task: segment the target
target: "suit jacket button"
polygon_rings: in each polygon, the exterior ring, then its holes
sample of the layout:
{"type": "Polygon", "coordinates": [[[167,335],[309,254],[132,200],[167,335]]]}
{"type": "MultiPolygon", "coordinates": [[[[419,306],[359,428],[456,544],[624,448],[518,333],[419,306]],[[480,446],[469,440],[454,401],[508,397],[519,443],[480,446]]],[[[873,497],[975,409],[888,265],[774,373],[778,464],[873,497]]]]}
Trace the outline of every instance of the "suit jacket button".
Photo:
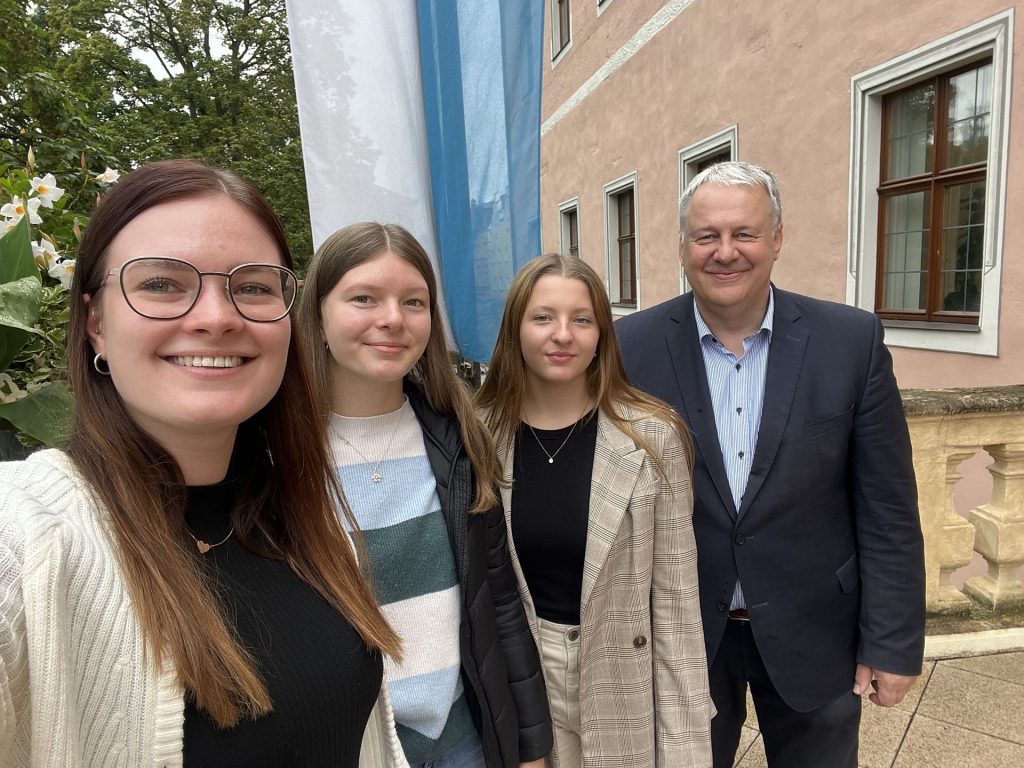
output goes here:
{"type": "Polygon", "coordinates": [[[729,607],[727,603],[723,602],[719,602],[716,606],[719,612],[725,612],[727,611],[729,607]]]}
{"type": "Polygon", "coordinates": [[[572,642],[576,641],[579,637],[579,631],[576,629],[572,629],[567,632],[566,636],[569,641],[572,642]]]}
{"type": "Polygon", "coordinates": [[[734,540],[736,545],[740,546],[745,543],[745,536],[742,534],[736,534],[734,540]]]}
{"type": "Polygon", "coordinates": [[[634,647],[638,649],[642,648],[646,645],[647,641],[646,637],[642,635],[638,635],[633,641],[634,647]]]}

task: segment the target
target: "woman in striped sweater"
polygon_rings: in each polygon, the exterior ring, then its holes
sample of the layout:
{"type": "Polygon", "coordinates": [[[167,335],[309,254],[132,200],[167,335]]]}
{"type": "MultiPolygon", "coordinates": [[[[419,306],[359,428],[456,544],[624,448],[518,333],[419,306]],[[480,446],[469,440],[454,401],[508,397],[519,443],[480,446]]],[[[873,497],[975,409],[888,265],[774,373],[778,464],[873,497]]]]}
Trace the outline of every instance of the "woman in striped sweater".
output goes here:
{"type": "Polygon", "coordinates": [[[541,673],[510,563],[496,488],[500,470],[492,442],[474,414],[469,395],[450,364],[438,308],[436,282],[429,260],[419,243],[400,226],[362,222],[337,231],[319,248],[309,269],[299,315],[322,398],[322,412],[340,479],[360,528],[384,614],[402,638],[405,657],[401,664],[387,663],[385,673],[403,751],[411,764],[464,768],[510,768],[542,759],[550,750],[552,737],[541,673]]]}

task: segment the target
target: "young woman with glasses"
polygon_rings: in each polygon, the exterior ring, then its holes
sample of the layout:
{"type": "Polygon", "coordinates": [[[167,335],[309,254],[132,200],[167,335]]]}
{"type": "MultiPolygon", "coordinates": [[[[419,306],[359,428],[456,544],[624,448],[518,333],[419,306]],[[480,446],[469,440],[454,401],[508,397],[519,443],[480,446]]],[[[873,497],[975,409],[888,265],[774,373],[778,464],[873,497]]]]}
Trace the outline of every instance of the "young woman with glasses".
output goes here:
{"type": "Polygon", "coordinates": [[[383,655],[399,656],[399,640],[376,606],[335,510],[348,515],[333,477],[296,329],[289,315],[298,287],[282,227],[259,193],[239,176],[188,161],[166,161],[142,167],[123,178],[100,202],[80,244],[70,302],[67,367],[77,406],[67,451],[48,450],[0,468],[0,764],[7,766],[357,766],[363,737],[380,752],[394,739],[383,705],[369,718],[381,690],[383,655]]]}
{"type": "Polygon", "coordinates": [[[693,530],[689,462],[691,444],[687,428],[668,406],[628,385],[612,325],[611,309],[601,278],[582,260],[551,254],[532,260],[517,274],[510,287],[490,367],[478,399],[497,442],[506,480],[503,496],[513,561],[541,658],[550,701],[555,735],[554,764],[560,768],[649,766],[677,768],[710,767],[710,702],[697,583],[697,557],[693,530]]]}
{"type": "Polygon", "coordinates": [[[510,768],[534,760],[539,767],[551,746],[550,722],[539,662],[517,591],[495,487],[500,475],[493,443],[475,416],[469,394],[454,374],[439,313],[435,276],[423,247],[401,226],[364,223],[347,226],[327,239],[317,252],[308,271],[299,316],[322,397],[322,413],[346,496],[365,538],[377,593],[385,614],[402,638],[405,657],[401,664],[386,663],[386,677],[403,752],[411,764],[433,768],[510,768]]]}

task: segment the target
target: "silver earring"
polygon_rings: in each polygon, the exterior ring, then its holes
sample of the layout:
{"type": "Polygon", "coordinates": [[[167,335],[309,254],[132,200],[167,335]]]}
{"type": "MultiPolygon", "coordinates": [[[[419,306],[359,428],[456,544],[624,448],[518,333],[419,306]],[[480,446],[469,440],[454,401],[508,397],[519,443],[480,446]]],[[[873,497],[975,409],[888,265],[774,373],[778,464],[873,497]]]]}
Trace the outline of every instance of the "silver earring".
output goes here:
{"type": "Polygon", "coordinates": [[[110,376],[111,374],[109,366],[99,352],[94,356],[93,365],[95,370],[101,375],[106,376],[110,376]],[[101,368],[100,364],[102,361],[105,365],[105,368],[101,368]]]}

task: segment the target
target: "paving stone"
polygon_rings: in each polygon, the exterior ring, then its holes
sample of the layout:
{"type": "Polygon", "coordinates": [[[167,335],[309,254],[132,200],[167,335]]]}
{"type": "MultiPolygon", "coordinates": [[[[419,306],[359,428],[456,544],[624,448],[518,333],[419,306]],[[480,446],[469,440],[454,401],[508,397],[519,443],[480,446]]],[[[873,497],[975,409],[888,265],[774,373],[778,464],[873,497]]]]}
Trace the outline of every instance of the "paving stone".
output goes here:
{"type": "MultiPolygon", "coordinates": [[[[956,668],[940,661],[933,671],[924,694],[916,714],[1024,745],[1024,686],[956,668]]],[[[1017,767],[1024,765],[1022,761],[1017,767]]]]}
{"type": "Polygon", "coordinates": [[[865,698],[862,711],[860,734],[859,765],[865,768],[890,768],[903,740],[905,734],[913,716],[910,712],[893,707],[887,708],[874,705],[865,698]]]}
{"type": "Polygon", "coordinates": [[[764,750],[763,742],[759,734],[756,739],[752,742],[740,761],[737,764],[736,768],[767,768],[768,765],[764,750]]]}
{"type": "Polygon", "coordinates": [[[963,670],[1024,685],[1024,652],[1014,652],[946,660],[939,663],[963,670]]]}
{"type": "Polygon", "coordinates": [[[1024,746],[968,729],[955,726],[919,714],[914,717],[893,768],[1021,768],[1024,764],[1024,746]]]}
{"type": "Polygon", "coordinates": [[[753,702],[749,686],[746,693],[746,701],[747,719],[745,725],[750,728],[756,731],[759,731],[759,725],[757,720],[756,711],[753,702]]]}
{"type": "Polygon", "coordinates": [[[759,735],[757,731],[744,726],[741,730],[740,740],[736,755],[736,759],[734,765],[739,765],[751,745],[755,740],[759,740],[759,735]]]}
{"type": "MultiPolygon", "coordinates": [[[[922,667],[922,673],[904,698],[896,707],[907,712],[914,712],[917,708],[928,683],[931,674],[935,666],[935,661],[930,662],[925,662],[922,667]]],[[[865,709],[869,705],[873,706],[865,695],[865,709]]]]}

